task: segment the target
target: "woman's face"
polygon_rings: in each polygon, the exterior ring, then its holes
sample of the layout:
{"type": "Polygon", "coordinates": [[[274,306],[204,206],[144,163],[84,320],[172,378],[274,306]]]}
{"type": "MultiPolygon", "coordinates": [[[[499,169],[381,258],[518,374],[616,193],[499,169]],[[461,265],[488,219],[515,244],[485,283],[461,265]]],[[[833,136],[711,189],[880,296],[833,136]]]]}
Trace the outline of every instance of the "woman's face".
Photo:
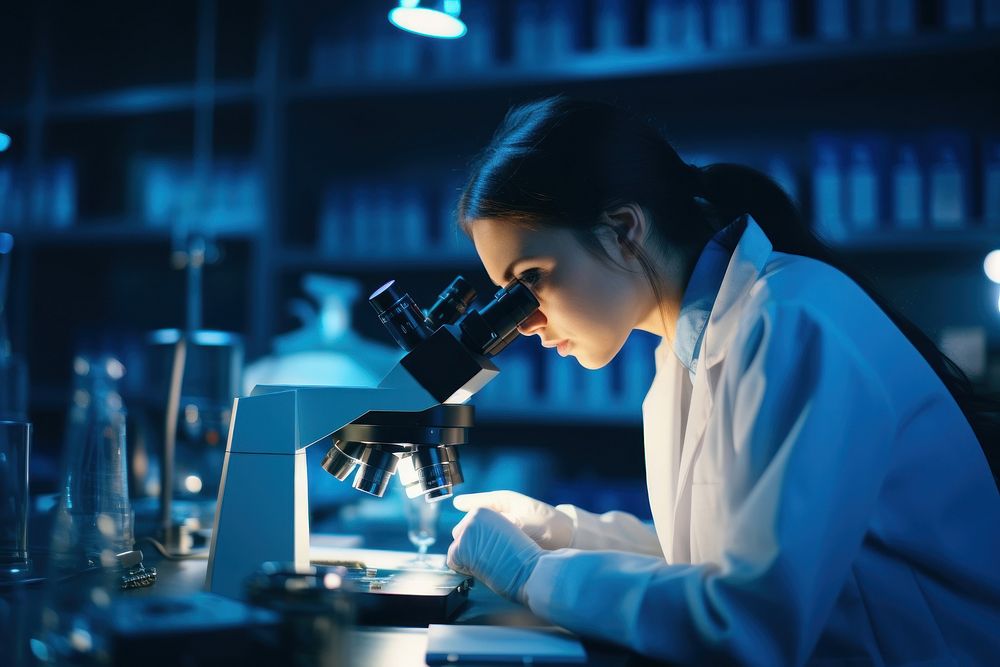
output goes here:
{"type": "MultiPolygon", "coordinates": [[[[491,280],[500,287],[516,277],[532,290],[539,302],[539,309],[519,326],[519,331],[525,335],[538,335],[543,346],[556,348],[562,356],[573,355],[582,366],[593,370],[605,366],[621,349],[633,328],[648,317],[656,302],[642,271],[629,271],[599,258],[583,246],[571,230],[556,228],[527,229],[508,222],[481,219],[472,222],[471,231],[476,250],[491,280]]],[[[614,261],[629,266],[614,241],[605,244],[614,261]]]]}

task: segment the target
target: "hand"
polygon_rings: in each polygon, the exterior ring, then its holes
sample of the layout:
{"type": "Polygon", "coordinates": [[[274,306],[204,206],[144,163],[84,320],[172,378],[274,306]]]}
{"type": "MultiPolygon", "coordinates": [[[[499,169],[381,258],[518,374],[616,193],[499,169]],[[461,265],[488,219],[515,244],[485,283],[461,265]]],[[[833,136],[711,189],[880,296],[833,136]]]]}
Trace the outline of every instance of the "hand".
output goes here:
{"type": "Polygon", "coordinates": [[[453,570],[475,577],[501,596],[524,603],[523,589],[543,550],[513,524],[498,513],[486,508],[474,508],[452,530],[454,540],[448,551],[447,564],[453,570]]]}
{"type": "Polygon", "coordinates": [[[481,507],[491,509],[501,514],[544,549],[552,550],[571,546],[575,530],[573,519],[568,515],[547,504],[513,491],[504,490],[500,491],[459,495],[454,498],[453,503],[456,508],[465,512],[481,507]]]}

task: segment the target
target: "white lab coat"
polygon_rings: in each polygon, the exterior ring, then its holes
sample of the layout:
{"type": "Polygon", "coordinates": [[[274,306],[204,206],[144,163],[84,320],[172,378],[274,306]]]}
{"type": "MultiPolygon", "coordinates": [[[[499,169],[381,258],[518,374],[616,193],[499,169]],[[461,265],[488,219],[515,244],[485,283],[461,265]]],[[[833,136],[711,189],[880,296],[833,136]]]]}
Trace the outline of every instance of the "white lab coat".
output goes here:
{"type": "Polygon", "coordinates": [[[1000,664],[1000,498],[976,437],[946,389],[907,340],[855,284],[833,268],[810,259],[774,252],[764,232],[750,219],[732,258],[707,325],[695,380],[665,343],[656,350],[657,375],[643,405],[648,490],[656,535],[634,517],[618,512],[600,516],[564,507],[578,525],[573,548],[544,553],[524,588],[528,603],[536,613],[577,632],[623,644],[643,654],[679,662],[779,664],[1000,664]]]}

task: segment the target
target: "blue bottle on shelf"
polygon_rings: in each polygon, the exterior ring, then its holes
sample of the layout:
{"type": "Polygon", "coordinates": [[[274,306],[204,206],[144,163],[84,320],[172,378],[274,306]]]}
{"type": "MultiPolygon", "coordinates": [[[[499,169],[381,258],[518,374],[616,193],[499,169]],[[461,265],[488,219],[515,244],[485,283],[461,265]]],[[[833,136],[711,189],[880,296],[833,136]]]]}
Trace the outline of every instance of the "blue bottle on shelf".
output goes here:
{"type": "Polygon", "coordinates": [[[899,146],[896,152],[896,158],[892,172],[893,212],[892,218],[896,227],[902,230],[913,230],[918,229],[923,225],[924,217],[923,201],[924,197],[924,179],[919,162],[915,146],[907,143],[899,146]]]}
{"type": "Polygon", "coordinates": [[[821,136],[814,141],[815,162],[813,168],[812,180],[813,192],[814,224],[816,232],[827,241],[834,243],[845,241],[848,237],[843,207],[844,189],[844,180],[841,166],[840,143],[834,136],[821,136]]]}
{"type": "Polygon", "coordinates": [[[879,219],[879,200],[878,173],[871,145],[863,141],[855,141],[851,148],[851,157],[847,175],[847,196],[849,217],[854,232],[871,233],[878,229],[879,219]]]}
{"type": "Polygon", "coordinates": [[[543,52],[543,42],[542,17],[540,4],[534,0],[520,0],[516,6],[513,40],[514,61],[521,67],[527,67],[536,66],[541,60],[543,52]]]}
{"type": "Polygon", "coordinates": [[[888,33],[894,35],[909,35],[915,32],[916,24],[916,0],[886,0],[885,5],[885,26],[888,33]]]}
{"type": "Polygon", "coordinates": [[[974,0],[944,0],[943,5],[943,21],[945,28],[951,31],[960,31],[975,29],[975,4],[974,0]]]}
{"type": "Polygon", "coordinates": [[[327,187],[320,207],[319,226],[317,237],[319,252],[323,257],[332,258],[337,258],[345,255],[345,237],[349,231],[346,198],[345,194],[340,187],[332,185],[327,187]]]}
{"type": "Polygon", "coordinates": [[[964,225],[968,214],[967,197],[968,177],[968,162],[964,159],[962,142],[954,138],[948,136],[931,140],[932,147],[929,171],[930,220],[934,228],[952,230],[961,229],[964,225]]]}
{"type": "Polygon", "coordinates": [[[557,62],[571,59],[577,53],[579,33],[582,29],[581,22],[581,4],[576,0],[550,0],[544,22],[546,37],[542,38],[552,60],[557,62]]]}
{"type": "Polygon", "coordinates": [[[759,0],[757,7],[757,41],[762,45],[778,45],[788,43],[791,37],[790,0],[759,0]]]}
{"type": "Polygon", "coordinates": [[[1000,138],[985,142],[983,150],[983,217],[985,225],[992,229],[1000,229],[1000,138]]]}
{"type": "Polygon", "coordinates": [[[648,48],[658,51],[692,52],[701,50],[705,48],[704,23],[701,3],[696,0],[650,0],[647,6],[646,23],[647,27],[646,42],[648,48]]]}
{"type": "Polygon", "coordinates": [[[816,0],[815,7],[815,26],[816,36],[820,39],[828,41],[845,41],[851,36],[848,0],[816,0]]]}
{"type": "Polygon", "coordinates": [[[991,28],[1000,26],[1000,0],[983,0],[982,10],[983,16],[982,22],[985,27],[991,28]]]}
{"type": "Polygon", "coordinates": [[[741,0],[713,0],[711,7],[711,23],[712,47],[718,49],[731,49],[746,48],[748,41],[748,20],[747,4],[741,0]]]}
{"type": "Polygon", "coordinates": [[[626,0],[597,0],[595,8],[594,33],[595,50],[599,53],[611,53],[619,51],[625,48],[627,44],[627,7],[626,0]]]}
{"type": "Polygon", "coordinates": [[[862,38],[866,39],[870,39],[877,36],[881,32],[882,24],[881,15],[883,8],[882,0],[862,0],[855,5],[857,9],[857,31],[862,38]]]}

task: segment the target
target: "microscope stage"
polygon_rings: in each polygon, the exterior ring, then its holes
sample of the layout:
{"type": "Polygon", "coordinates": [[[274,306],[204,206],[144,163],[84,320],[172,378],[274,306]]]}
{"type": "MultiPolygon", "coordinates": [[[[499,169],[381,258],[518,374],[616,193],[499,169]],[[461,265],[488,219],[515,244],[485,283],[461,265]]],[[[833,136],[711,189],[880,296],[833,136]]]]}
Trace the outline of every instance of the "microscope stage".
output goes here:
{"type": "Polygon", "coordinates": [[[364,625],[383,625],[426,626],[433,623],[446,623],[453,619],[467,601],[469,588],[472,584],[472,578],[455,572],[430,569],[419,569],[361,568],[348,568],[347,590],[351,590],[356,601],[358,613],[357,623],[364,625]]]}

